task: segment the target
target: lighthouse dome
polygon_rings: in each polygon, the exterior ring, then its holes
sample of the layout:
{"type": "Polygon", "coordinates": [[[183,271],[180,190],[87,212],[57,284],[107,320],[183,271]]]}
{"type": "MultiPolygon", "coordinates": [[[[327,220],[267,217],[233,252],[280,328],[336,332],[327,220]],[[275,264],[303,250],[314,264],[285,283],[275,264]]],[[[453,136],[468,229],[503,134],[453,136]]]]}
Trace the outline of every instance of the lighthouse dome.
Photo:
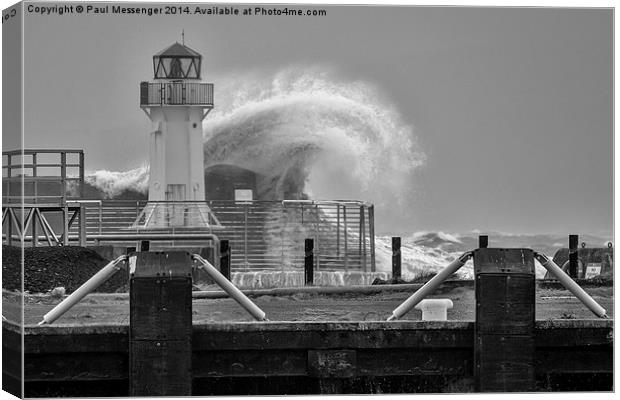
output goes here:
{"type": "Polygon", "coordinates": [[[188,47],[177,42],[164,49],[153,56],[154,75],[155,79],[171,79],[175,80],[182,79],[200,79],[201,65],[202,56],[197,52],[188,47]]]}

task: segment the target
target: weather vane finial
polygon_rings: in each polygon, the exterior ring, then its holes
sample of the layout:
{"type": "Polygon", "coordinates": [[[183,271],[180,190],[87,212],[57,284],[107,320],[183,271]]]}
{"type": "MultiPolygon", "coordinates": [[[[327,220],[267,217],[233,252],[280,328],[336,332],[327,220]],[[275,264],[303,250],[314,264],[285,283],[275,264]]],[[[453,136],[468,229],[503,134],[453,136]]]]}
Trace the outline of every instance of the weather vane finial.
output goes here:
{"type": "Polygon", "coordinates": [[[182,31],[182,44],[184,45],[185,44],[184,41],[184,28],[182,31]]]}

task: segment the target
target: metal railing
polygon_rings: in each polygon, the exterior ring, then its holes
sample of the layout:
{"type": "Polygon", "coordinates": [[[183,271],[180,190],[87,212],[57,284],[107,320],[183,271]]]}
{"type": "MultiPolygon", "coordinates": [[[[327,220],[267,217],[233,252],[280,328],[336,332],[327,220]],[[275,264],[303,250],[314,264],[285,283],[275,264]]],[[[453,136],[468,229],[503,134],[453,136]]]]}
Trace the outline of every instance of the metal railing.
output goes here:
{"type": "Polygon", "coordinates": [[[81,197],[84,183],[84,154],[82,150],[50,149],[23,149],[25,150],[4,151],[2,166],[3,177],[2,181],[3,187],[3,205],[11,203],[61,203],[68,199],[75,199],[81,197]]]}
{"type": "MultiPolygon", "coordinates": [[[[374,206],[362,202],[346,201],[314,202],[310,201],[262,201],[242,202],[213,200],[206,202],[222,226],[211,230],[222,240],[229,240],[231,250],[231,266],[233,271],[244,271],[304,268],[304,238],[314,238],[316,270],[350,270],[375,271],[374,236],[374,206]]],[[[160,231],[130,228],[145,206],[147,201],[103,200],[100,208],[96,205],[86,207],[86,226],[87,238],[108,234],[135,234],[160,231]]],[[[172,240],[153,244],[160,247],[189,247],[202,245],[188,240],[172,240]]],[[[206,228],[173,228],[160,232],[185,234],[195,232],[204,232],[206,228]]],[[[72,231],[70,237],[77,233],[72,231]]]]}
{"type": "Polygon", "coordinates": [[[168,105],[201,105],[209,107],[213,107],[213,84],[209,83],[183,82],[169,82],[165,83],[141,82],[140,87],[140,103],[142,107],[168,105]]]}

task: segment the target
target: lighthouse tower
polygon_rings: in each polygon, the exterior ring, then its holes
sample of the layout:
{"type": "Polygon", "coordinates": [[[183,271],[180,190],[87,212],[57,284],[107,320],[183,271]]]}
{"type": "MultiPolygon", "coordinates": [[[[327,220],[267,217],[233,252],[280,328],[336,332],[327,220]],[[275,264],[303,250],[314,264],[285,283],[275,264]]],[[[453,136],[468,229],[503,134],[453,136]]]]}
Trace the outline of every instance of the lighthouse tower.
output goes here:
{"type": "Polygon", "coordinates": [[[213,223],[212,215],[205,202],[204,171],[204,161],[202,141],[202,121],[213,107],[213,84],[201,82],[201,55],[183,44],[177,42],[159,52],[153,56],[154,80],[140,83],[140,106],[152,122],[152,130],[149,136],[149,157],[150,165],[148,203],[132,227],[142,229],[176,227],[211,227],[213,223]]]}

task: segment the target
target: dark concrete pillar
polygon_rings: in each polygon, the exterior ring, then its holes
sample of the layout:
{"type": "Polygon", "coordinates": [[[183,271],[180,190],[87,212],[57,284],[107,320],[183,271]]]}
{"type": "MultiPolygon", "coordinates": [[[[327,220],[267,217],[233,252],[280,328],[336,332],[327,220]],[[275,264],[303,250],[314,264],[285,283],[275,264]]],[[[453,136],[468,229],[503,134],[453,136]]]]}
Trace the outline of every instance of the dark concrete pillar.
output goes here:
{"type": "Polygon", "coordinates": [[[143,252],[148,252],[150,248],[150,242],[147,240],[143,240],[142,242],[141,240],[140,251],[143,252]]]}
{"type": "Polygon", "coordinates": [[[486,235],[480,235],[479,238],[479,248],[488,248],[488,236],[486,235]]]}
{"type": "Polygon", "coordinates": [[[304,268],[305,286],[313,286],[314,284],[313,276],[314,264],[314,239],[305,239],[305,249],[304,268]]]}
{"type": "Polygon", "coordinates": [[[578,274],[579,274],[578,267],[579,262],[578,253],[578,245],[579,239],[578,235],[569,235],[569,276],[574,279],[579,277],[578,274]]]}
{"type": "Polygon", "coordinates": [[[481,248],[474,251],[475,293],[476,303],[474,371],[476,390],[480,392],[526,392],[535,390],[534,368],[535,284],[534,260],[532,249],[495,249],[481,248]]]}
{"type": "Polygon", "coordinates": [[[231,256],[229,244],[229,240],[220,240],[220,271],[229,281],[231,278],[231,273],[230,262],[231,256]]]}
{"type": "Polygon", "coordinates": [[[401,241],[401,237],[392,237],[392,279],[401,279],[402,270],[401,241]]]}
{"type": "Polygon", "coordinates": [[[192,387],[192,346],[191,342],[192,330],[192,259],[189,253],[180,251],[136,253],[135,269],[131,275],[130,282],[129,391],[129,396],[190,396],[192,387]]]}

